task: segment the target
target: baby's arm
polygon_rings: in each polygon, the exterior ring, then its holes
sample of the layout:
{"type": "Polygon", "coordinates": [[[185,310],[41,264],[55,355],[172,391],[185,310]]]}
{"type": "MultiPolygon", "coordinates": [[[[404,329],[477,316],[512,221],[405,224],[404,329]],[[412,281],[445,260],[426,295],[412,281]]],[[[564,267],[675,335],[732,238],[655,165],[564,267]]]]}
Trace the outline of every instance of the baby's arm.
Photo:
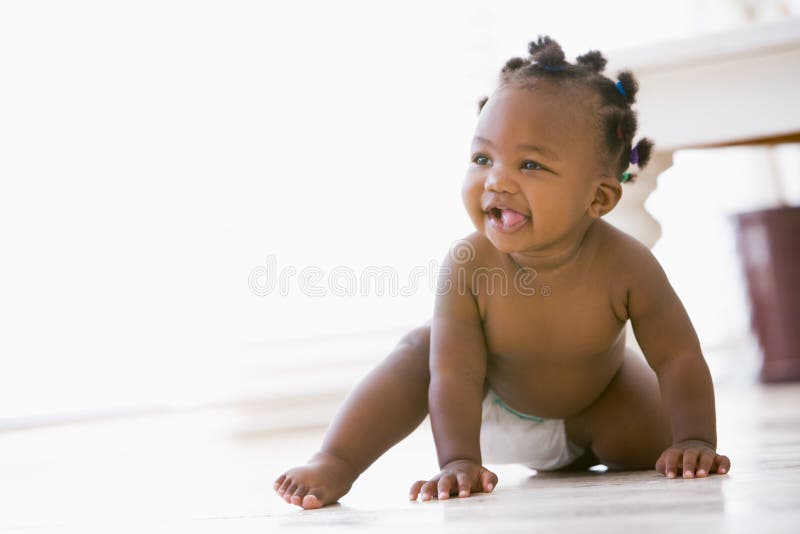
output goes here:
{"type": "Polygon", "coordinates": [[[487,350],[482,324],[476,301],[469,283],[469,269],[447,257],[440,274],[431,328],[430,353],[430,380],[428,402],[431,422],[441,473],[427,481],[418,481],[411,487],[410,498],[415,500],[420,489],[424,501],[435,495],[444,500],[456,492],[464,498],[472,491],[491,491],[498,481],[496,475],[482,467],[480,445],[481,410],[486,370],[487,350]]]}
{"type": "Polygon", "coordinates": [[[671,479],[682,469],[684,478],[696,476],[702,477],[713,472],[725,473],[731,468],[728,457],[716,454],[716,429],[714,391],[708,367],[703,357],[697,335],[681,302],[671,286],[662,268],[650,251],[643,246],[634,248],[626,262],[633,267],[628,271],[631,275],[628,292],[628,311],[636,338],[649,364],[657,374],[662,397],[670,416],[673,445],[662,454],[654,468],[671,479]]]}

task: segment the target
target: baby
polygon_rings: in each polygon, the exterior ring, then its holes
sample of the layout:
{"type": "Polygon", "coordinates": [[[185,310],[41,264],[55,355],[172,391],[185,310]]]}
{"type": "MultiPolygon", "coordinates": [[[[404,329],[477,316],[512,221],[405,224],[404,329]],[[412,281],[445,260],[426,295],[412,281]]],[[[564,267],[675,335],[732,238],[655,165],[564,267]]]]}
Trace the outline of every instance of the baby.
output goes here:
{"type": "Polygon", "coordinates": [[[715,403],[712,381],[695,332],[683,306],[649,248],[601,219],[621,200],[622,184],[635,177],[628,165],[646,166],[653,145],[646,137],[633,144],[638,122],[632,106],[638,87],[631,71],[620,72],[616,83],[602,74],[606,61],[599,51],[590,51],[568,64],[557,41],[541,36],[529,45],[530,58],[511,58],[502,69],[498,89],[481,103],[462,199],[477,231],[458,242],[442,264],[432,320],[406,334],[392,351],[349,395],[329,428],[320,449],[305,465],[288,470],[274,482],[275,491],[288,502],[310,510],[337,501],[372,462],[415,429],[429,413],[441,472],[411,485],[410,499],[442,499],[492,491],[499,479],[484,464],[520,463],[537,470],[580,470],[602,463],[612,470],[655,469],[667,477],[700,478],[730,471],[730,459],[716,453],[715,403]],[[625,325],[629,319],[645,358],[625,347],[625,325]]]}

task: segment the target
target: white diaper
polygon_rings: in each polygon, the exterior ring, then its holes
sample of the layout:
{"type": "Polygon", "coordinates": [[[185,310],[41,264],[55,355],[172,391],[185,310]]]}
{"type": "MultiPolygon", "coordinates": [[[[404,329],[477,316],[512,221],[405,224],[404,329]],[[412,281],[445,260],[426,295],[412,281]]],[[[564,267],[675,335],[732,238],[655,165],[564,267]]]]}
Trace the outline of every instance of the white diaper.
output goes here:
{"type": "Polygon", "coordinates": [[[480,445],[483,464],[509,464],[518,463],[537,470],[555,470],[570,464],[585,453],[585,449],[575,444],[567,437],[563,419],[545,419],[514,410],[498,397],[490,388],[482,403],[482,421],[480,433],[480,445]]]}

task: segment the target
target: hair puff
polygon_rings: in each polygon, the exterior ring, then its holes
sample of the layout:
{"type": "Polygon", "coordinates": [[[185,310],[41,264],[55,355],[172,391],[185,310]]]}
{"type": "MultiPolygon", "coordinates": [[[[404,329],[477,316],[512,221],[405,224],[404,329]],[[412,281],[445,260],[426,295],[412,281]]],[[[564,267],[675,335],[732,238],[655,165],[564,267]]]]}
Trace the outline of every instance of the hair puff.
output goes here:
{"type": "Polygon", "coordinates": [[[601,52],[597,50],[592,50],[577,57],[576,60],[577,63],[586,67],[592,71],[600,74],[604,69],[608,61],[603,56],[601,52]]]}
{"type": "Polygon", "coordinates": [[[528,47],[532,60],[542,67],[562,67],[566,64],[564,51],[559,44],[548,36],[539,36],[537,40],[529,43],[528,47]]]}
{"type": "Polygon", "coordinates": [[[627,104],[631,105],[635,102],[636,94],[638,91],[638,84],[632,72],[628,70],[623,70],[618,75],[618,79],[625,92],[625,95],[621,95],[627,104]]]}
{"type": "Polygon", "coordinates": [[[504,66],[501,70],[502,73],[507,73],[516,70],[525,65],[526,61],[525,59],[518,57],[513,57],[506,62],[504,66]]]}
{"type": "Polygon", "coordinates": [[[634,148],[638,154],[638,162],[637,164],[640,169],[645,167],[649,161],[653,150],[654,144],[650,139],[645,137],[639,140],[636,144],[634,148]]]}

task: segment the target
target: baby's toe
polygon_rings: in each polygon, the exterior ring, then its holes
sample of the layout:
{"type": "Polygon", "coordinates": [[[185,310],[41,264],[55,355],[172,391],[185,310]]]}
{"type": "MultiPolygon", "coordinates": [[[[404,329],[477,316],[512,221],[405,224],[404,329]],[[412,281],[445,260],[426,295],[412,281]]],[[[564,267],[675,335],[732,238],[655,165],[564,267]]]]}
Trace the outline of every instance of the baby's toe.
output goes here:
{"type": "Polygon", "coordinates": [[[286,492],[291,484],[292,484],[292,480],[290,477],[286,477],[276,491],[282,497],[284,497],[286,492]]]}
{"type": "Polygon", "coordinates": [[[305,509],[314,509],[321,508],[324,503],[324,491],[320,488],[311,488],[308,492],[302,499],[301,506],[305,509]]]}
{"type": "Polygon", "coordinates": [[[297,489],[298,485],[296,482],[292,482],[288,487],[284,493],[283,496],[284,500],[288,503],[292,502],[291,501],[291,498],[296,489],[297,489]]]}
{"type": "Polygon", "coordinates": [[[291,504],[294,504],[300,506],[303,498],[307,492],[307,488],[301,484],[300,484],[293,493],[290,498],[291,504]]]}
{"type": "Polygon", "coordinates": [[[286,478],[286,474],[284,472],[278,479],[277,478],[273,484],[274,489],[277,491],[285,480],[286,478]]]}

